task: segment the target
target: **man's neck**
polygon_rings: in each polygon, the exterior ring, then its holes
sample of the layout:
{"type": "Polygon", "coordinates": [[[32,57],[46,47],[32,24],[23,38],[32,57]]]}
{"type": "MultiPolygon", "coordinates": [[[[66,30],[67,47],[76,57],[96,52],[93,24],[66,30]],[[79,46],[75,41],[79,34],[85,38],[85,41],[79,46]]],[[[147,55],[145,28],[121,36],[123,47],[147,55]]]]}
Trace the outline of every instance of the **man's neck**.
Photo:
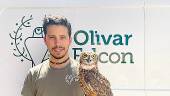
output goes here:
{"type": "Polygon", "coordinates": [[[58,69],[62,69],[63,68],[67,65],[69,64],[70,60],[68,55],[64,56],[63,58],[59,59],[57,59],[51,56],[49,61],[51,62],[49,62],[51,67],[58,69]]]}

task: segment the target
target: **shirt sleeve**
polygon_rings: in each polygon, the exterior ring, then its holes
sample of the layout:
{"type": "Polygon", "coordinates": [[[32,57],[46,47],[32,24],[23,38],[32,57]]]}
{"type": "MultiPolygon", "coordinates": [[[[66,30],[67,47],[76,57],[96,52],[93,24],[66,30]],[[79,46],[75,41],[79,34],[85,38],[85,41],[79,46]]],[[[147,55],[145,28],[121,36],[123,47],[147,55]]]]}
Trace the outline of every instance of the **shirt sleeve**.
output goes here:
{"type": "Polygon", "coordinates": [[[21,92],[21,96],[36,96],[35,93],[33,80],[32,76],[33,78],[31,71],[29,71],[25,79],[23,87],[21,92]]]}

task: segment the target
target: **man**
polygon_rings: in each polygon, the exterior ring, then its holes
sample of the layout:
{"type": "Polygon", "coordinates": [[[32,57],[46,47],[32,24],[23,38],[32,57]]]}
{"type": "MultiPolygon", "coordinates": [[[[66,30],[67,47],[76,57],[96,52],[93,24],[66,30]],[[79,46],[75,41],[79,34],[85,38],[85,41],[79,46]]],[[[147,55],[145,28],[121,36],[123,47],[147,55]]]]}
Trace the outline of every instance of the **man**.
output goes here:
{"type": "Polygon", "coordinates": [[[24,85],[21,92],[22,96],[84,96],[79,84],[79,83],[76,77],[78,74],[78,63],[71,59],[69,56],[68,50],[71,43],[71,25],[67,19],[63,17],[48,17],[44,19],[43,25],[44,35],[45,33],[44,41],[50,53],[50,58],[42,63],[30,69],[28,74],[25,80],[24,85]]]}

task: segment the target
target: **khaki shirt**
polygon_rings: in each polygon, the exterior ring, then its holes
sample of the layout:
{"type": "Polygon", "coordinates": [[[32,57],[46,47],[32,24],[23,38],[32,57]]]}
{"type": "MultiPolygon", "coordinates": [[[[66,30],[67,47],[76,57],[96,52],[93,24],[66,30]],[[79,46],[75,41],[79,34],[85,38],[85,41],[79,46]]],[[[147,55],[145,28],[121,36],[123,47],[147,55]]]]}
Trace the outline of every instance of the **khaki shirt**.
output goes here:
{"type": "Polygon", "coordinates": [[[49,60],[47,60],[40,64],[30,69],[25,80],[22,90],[21,94],[23,95],[21,96],[84,96],[84,95],[81,89],[77,78],[76,77],[78,74],[78,69],[79,65],[75,60],[71,59],[70,61],[71,61],[65,68],[59,69],[52,68],[49,64],[49,60]]]}

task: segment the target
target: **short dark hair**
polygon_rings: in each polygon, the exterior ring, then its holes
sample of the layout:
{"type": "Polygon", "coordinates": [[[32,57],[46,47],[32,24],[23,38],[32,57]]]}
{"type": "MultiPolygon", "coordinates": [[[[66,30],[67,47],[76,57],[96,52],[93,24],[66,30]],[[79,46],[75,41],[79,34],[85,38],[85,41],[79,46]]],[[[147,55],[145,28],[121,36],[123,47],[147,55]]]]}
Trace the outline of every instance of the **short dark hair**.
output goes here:
{"type": "Polygon", "coordinates": [[[71,25],[69,21],[64,17],[58,16],[53,17],[49,16],[51,17],[45,17],[43,21],[43,29],[45,36],[47,33],[47,27],[50,25],[61,25],[65,26],[68,30],[68,34],[70,38],[71,36],[71,25]]]}

